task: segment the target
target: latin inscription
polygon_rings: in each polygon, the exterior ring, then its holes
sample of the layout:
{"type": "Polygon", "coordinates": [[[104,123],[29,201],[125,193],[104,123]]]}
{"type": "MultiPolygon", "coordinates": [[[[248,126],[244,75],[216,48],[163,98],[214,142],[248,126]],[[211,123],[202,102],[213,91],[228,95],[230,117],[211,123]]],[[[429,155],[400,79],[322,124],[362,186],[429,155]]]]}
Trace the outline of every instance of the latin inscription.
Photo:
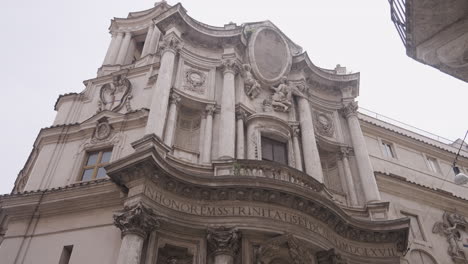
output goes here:
{"type": "Polygon", "coordinates": [[[356,255],[374,257],[389,257],[398,256],[394,247],[386,248],[376,248],[362,247],[350,244],[346,240],[335,233],[319,224],[312,218],[276,209],[250,205],[222,206],[189,203],[189,202],[174,199],[146,185],[145,194],[157,203],[163,206],[173,210],[199,216],[207,216],[211,217],[224,216],[235,216],[258,217],[271,219],[295,225],[300,226],[314,233],[318,234],[332,243],[339,249],[356,255]]]}

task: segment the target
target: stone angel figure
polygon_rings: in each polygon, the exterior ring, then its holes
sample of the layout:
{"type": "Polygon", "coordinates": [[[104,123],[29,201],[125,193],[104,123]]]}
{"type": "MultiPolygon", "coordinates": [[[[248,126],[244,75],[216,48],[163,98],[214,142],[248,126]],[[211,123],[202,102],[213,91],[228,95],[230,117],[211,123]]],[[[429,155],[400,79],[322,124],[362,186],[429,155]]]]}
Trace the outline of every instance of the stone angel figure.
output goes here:
{"type": "Polygon", "coordinates": [[[463,250],[460,245],[458,241],[460,240],[460,233],[456,226],[466,227],[467,222],[464,217],[455,213],[451,213],[445,212],[443,216],[443,222],[436,222],[433,227],[432,232],[445,236],[449,245],[448,249],[448,253],[453,259],[463,258],[463,250]]]}
{"type": "Polygon", "coordinates": [[[243,70],[242,72],[244,79],[244,88],[246,95],[253,99],[257,97],[259,95],[261,86],[259,82],[255,79],[251,71],[251,66],[247,64],[245,64],[241,66],[243,70]]]}
{"type": "Polygon", "coordinates": [[[292,104],[292,90],[286,77],[283,77],[280,84],[276,87],[272,86],[270,88],[275,91],[271,97],[271,104],[273,108],[277,111],[287,112],[291,106],[292,104]]]}

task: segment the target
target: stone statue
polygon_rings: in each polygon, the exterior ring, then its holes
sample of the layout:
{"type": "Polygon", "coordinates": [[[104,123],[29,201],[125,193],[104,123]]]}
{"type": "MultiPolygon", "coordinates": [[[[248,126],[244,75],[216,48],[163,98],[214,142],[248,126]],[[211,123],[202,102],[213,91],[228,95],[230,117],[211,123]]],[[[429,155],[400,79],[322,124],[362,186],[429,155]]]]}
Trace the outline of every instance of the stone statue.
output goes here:
{"type": "Polygon", "coordinates": [[[242,67],[243,71],[242,71],[244,79],[244,90],[247,96],[248,96],[252,99],[256,98],[259,95],[261,86],[259,82],[255,79],[251,71],[251,69],[250,65],[246,64],[245,63],[242,67]]]}
{"type": "Polygon", "coordinates": [[[445,236],[449,245],[447,251],[450,256],[454,259],[463,259],[465,258],[463,250],[459,244],[460,236],[460,230],[457,228],[466,228],[468,225],[468,223],[464,217],[458,214],[445,212],[443,216],[443,222],[437,222],[434,224],[432,232],[445,236]]]}
{"type": "Polygon", "coordinates": [[[292,90],[286,77],[281,78],[281,82],[277,87],[271,86],[271,89],[275,91],[271,97],[271,104],[274,110],[279,111],[285,112],[289,111],[290,108],[292,104],[292,90]]]}

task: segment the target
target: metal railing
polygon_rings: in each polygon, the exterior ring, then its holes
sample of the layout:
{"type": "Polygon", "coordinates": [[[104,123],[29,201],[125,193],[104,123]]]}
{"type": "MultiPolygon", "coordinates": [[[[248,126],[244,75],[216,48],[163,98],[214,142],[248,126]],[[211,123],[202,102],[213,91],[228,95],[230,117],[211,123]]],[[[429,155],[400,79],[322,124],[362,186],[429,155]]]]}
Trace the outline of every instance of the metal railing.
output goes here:
{"type": "Polygon", "coordinates": [[[424,130],[418,128],[399,121],[385,116],[364,108],[363,107],[359,107],[359,112],[363,114],[382,121],[399,127],[405,129],[423,136],[440,142],[449,145],[453,144],[454,141],[434,134],[424,130]]]}
{"type": "Polygon", "coordinates": [[[406,33],[407,28],[406,19],[406,0],[388,0],[390,5],[391,18],[404,45],[407,46],[407,37],[406,33]]]}

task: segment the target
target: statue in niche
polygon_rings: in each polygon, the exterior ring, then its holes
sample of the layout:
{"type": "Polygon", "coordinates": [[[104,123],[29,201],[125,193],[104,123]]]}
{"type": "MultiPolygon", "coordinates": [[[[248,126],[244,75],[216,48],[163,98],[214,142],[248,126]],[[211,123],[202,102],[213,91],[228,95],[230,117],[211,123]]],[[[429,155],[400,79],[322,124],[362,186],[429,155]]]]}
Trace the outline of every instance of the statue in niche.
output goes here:
{"type": "Polygon", "coordinates": [[[270,88],[275,91],[274,92],[271,97],[271,105],[272,107],[275,111],[288,112],[292,104],[292,90],[286,77],[283,77],[280,84],[276,87],[272,86],[270,88]]]}
{"type": "Polygon", "coordinates": [[[128,112],[131,110],[130,104],[131,94],[130,96],[132,86],[130,82],[126,77],[126,74],[119,74],[113,76],[112,83],[108,83],[102,86],[100,92],[100,99],[98,103],[98,112],[106,110],[118,112],[123,106],[126,106],[128,112]]]}
{"type": "Polygon", "coordinates": [[[242,71],[244,79],[244,90],[247,96],[248,96],[252,99],[256,98],[259,95],[261,86],[259,82],[255,79],[251,71],[251,69],[250,65],[246,64],[245,63],[242,67],[243,71],[242,71]]]}

